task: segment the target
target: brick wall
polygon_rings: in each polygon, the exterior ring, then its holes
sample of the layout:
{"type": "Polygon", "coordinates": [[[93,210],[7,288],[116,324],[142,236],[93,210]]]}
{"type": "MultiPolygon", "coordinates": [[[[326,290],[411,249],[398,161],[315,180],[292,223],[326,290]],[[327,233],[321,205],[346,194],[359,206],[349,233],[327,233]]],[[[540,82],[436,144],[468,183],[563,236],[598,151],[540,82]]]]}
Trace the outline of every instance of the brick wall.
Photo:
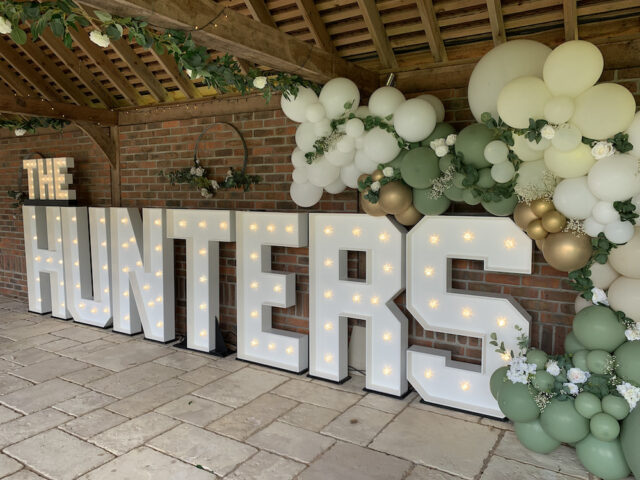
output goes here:
{"type": "MultiPolygon", "coordinates": [[[[236,210],[358,212],[357,194],[352,190],[338,195],[325,195],[320,203],[311,209],[298,209],[288,196],[292,168],[289,157],[294,147],[295,126],[278,110],[125,126],[121,127],[121,206],[231,209],[236,210]],[[215,199],[205,200],[187,186],[170,186],[157,172],[190,165],[196,138],[205,127],[219,121],[231,122],[242,131],[249,149],[249,173],[260,174],[264,181],[247,192],[222,192],[215,199]]],[[[481,261],[455,260],[453,264],[453,286],[460,289],[512,295],[532,316],[532,344],[548,351],[559,352],[573,318],[575,293],[571,290],[565,275],[548,266],[536,248],[532,276],[483,272],[481,261]]],[[[17,138],[0,138],[0,192],[16,188],[21,160],[38,152],[48,156],[73,156],[76,161],[74,176],[80,205],[110,206],[109,166],[90,139],[76,129],[61,133],[17,138]]],[[[21,213],[10,206],[11,201],[2,194],[0,198],[0,294],[26,297],[26,288],[21,213]]],[[[274,326],[307,333],[308,303],[308,248],[273,248],[273,269],[297,273],[297,305],[288,309],[274,309],[274,326]]],[[[229,166],[240,167],[242,160],[241,144],[228,127],[218,125],[202,139],[199,156],[213,178],[223,178],[229,166]]],[[[455,359],[478,362],[481,354],[479,339],[426,331],[412,318],[409,327],[410,343],[452,350],[455,359]]],[[[223,243],[220,250],[221,305],[221,320],[225,336],[230,343],[235,344],[235,243],[223,243]]],[[[472,120],[463,89],[449,89],[435,92],[445,103],[448,120],[460,129],[472,120]]],[[[185,278],[184,241],[176,241],[176,302],[179,325],[184,325],[185,303],[185,278]]],[[[628,69],[604,73],[604,79],[618,81],[637,94],[640,71],[628,69]]],[[[406,315],[410,317],[401,294],[396,300],[406,315]]],[[[358,269],[357,258],[352,258],[350,264],[354,271],[358,269]]]]}

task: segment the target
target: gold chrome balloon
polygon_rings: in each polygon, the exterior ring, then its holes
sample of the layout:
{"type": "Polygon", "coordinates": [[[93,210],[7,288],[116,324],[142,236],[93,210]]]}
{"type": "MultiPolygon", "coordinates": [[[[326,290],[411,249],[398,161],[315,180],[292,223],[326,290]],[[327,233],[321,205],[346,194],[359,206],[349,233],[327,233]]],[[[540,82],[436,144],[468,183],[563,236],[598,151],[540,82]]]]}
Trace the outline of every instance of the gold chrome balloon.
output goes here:
{"type": "Polygon", "coordinates": [[[416,224],[423,216],[413,205],[409,205],[411,206],[399,214],[395,214],[395,219],[403,225],[408,226],[412,226],[416,224]]]}
{"type": "Polygon", "coordinates": [[[562,231],[566,225],[567,221],[566,217],[558,211],[554,210],[546,212],[541,219],[542,225],[547,232],[552,233],[557,233],[562,231]]]}
{"type": "Polygon", "coordinates": [[[534,240],[540,240],[545,238],[549,233],[543,228],[542,223],[540,219],[536,219],[529,223],[527,227],[526,232],[529,237],[534,240]]]}
{"type": "Polygon", "coordinates": [[[363,211],[369,215],[374,216],[383,216],[387,213],[383,210],[379,201],[375,204],[366,199],[364,196],[368,191],[368,189],[360,194],[360,206],[363,211]]]}
{"type": "Polygon", "coordinates": [[[526,230],[527,226],[534,220],[538,218],[532,210],[530,206],[523,202],[517,204],[514,210],[513,215],[514,222],[518,225],[521,229],[526,230]]]}
{"type": "Polygon", "coordinates": [[[412,189],[402,182],[400,181],[394,181],[382,186],[379,193],[379,202],[386,213],[391,214],[397,214],[403,212],[412,205],[412,189]]]}
{"type": "Polygon", "coordinates": [[[555,210],[555,206],[554,206],[552,201],[548,199],[542,198],[543,199],[538,199],[531,202],[530,206],[533,213],[539,218],[540,218],[546,213],[550,211],[555,210]]]}
{"type": "Polygon", "coordinates": [[[371,174],[372,181],[378,181],[385,177],[384,176],[383,172],[379,169],[375,169],[371,174]]]}
{"type": "Polygon", "coordinates": [[[535,239],[535,243],[539,250],[542,251],[544,244],[546,238],[542,238],[544,239],[536,240],[535,239]]]}
{"type": "Polygon", "coordinates": [[[590,260],[592,253],[592,248],[590,236],[584,235],[579,235],[572,232],[561,232],[551,234],[545,239],[542,250],[545,260],[554,268],[563,272],[570,272],[582,268],[590,260]]]}

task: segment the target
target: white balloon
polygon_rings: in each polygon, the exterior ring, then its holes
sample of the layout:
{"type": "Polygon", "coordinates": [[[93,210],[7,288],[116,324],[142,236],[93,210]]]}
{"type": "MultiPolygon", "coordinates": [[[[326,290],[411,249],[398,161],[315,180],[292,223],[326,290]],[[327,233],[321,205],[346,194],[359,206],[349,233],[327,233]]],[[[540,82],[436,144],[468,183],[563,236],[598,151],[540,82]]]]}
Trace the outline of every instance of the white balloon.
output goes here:
{"type": "Polygon", "coordinates": [[[587,300],[580,295],[578,295],[575,300],[574,304],[575,308],[575,312],[577,313],[584,309],[585,308],[593,305],[592,301],[587,300]]]}
{"type": "Polygon", "coordinates": [[[371,113],[368,106],[364,105],[361,106],[360,106],[355,110],[355,114],[357,118],[363,119],[371,115],[371,113]]]}
{"type": "Polygon", "coordinates": [[[340,193],[345,190],[346,186],[345,185],[340,178],[338,178],[332,183],[324,188],[328,193],[332,194],[336,194],[340,193]]]}
{"type": "Polygon", "coordinates": [[[587,235],[594,238],[604,231],[604,225],[598,222],[592,217],[587,217],[583,222],[583,229],[587,235]]]}
{"type": "Polygon", "coordinates": [[[570,151],[561,151],[552,146],[544,152],[545,166],[555,175],[561,178],[581,177],[587,174],[596,161],[591,153],[591,149],[587,145],[580,143],[576,148],[570,151]]]}
{"type": "Polygon", "coordinates": [[[544,83],[540,78],[531,76],[517,78],[506,84],[500,92],[497,102],[497,109],[502,120],[510,126],[516,128],[528,128],[530,118],[537,119],[541,119],[544,115],[544,106],[551,97],[551,94],[544,83]]]}
{"type": "Polygon", "coordinates": [[[355,146],[356,150],[363,150],[364,148],[364,135],[356,138],[355,139],[355,146]]]}
{"type": "Polygon", "coordinates": [[[587,183],[587,176],[581,177],[569,178],[562,181],[558,184],[554,192],[553,198],[553,202],[557,210],[568,218],[575,219],[585,219],[590,216],[592,210],[597,202],[597,198],[591,193],[587,183]]]}
{"type": "Polygon", "coordinates": [[[599,201],[594,207],[592,211],[592,217],[599,223],[606,225],[615,221],[619,221],[620,217],[618,211],[614,207],[612,202],[603,201],[599,201]]]}
{"type": "Polygon", "coordinates": [[[280,102],[284,114],[290,119],[296,122],[301,123],[306,121],[306,108],[310,105],[318,102],[318,97],[312,89],[307,87],[300,87],[297,95],[294,99],[293,95],[288,99],[283,95],[280,102]]]}
{"type": "Polygon", "coordinates": [[[493,165],[491,168],[491,176],[496,182],[501,183],[505,183],[511,180],[515,174],[515,168],[511,162],[504,162],[493,165]]]}
{"type": "Polygon", "coordinates": [[[372,115],[378,116],[383,118],[393,114],[398,107],[405,101],[405,97],[399,90],[394,87],[388,86],[384,86],[375,90],[370,97],[368,106],[372,115]]]}
{"type": "Polygon", "coordinates": [[[337,150],[343,153],[352,153],[355,149],[355,141],[353,137],[345,135],[341,139],[336,142],[336,146],[337,150]]]}
{"type": "Polygon", "coordinates": [[[509,150],[507,144],[500,140],[493,140],[486,145],[484,151],[484,156],[487,161],[492,164],[498,164],[507,161],[509,150]]]}
{"type": "Polygon", "coordinates": [[[399,136],[410,142],[418,142],[427,138],[434,130],[436,123],[436,112],[432,105],[428,102],[419,98],[415,98],[406,101],[399,106],[395,111],[393,115],[393,124],[395,129],[399,136]]]}
{"type": "Polygon", "coordinates": [[[535,151],[543,151],[550,147],[551,143],[551,141],[545,138],[541,138],[538,142],[526,139],[528,144],[529,148],[535,151]]]}
{"type": "Polygon", "coordinates": [[[633,121],[636,107],[635,100],[631,92],[621,85],[612,83],[601,83],[590,88],[578,96],[575,100],[575,110],[571,120],[580,130],[584,137],[600,140],[609,138],[620,132],[625,131],[633,121]]]}
{"type": "Polygon", "coordinates": [[[359,176],[363,173],[352,163],[342,168],[340,174],[340,179],[347,187],[352,188],[358,188],[358,180],[359,176]]]}
{"type": "Polygon", "coordinates": [[[617,153],[611,156],[601,159],[590,170],[588,176],[589,187],[595,196],[602,200],[615,201],[623,201],[633,197],[640,192],[640,180],[639,163],[637,159],[627,154],[617,153]]]}
{"type": "Polygon", "coordinates": [[[573,150],[578,147],[582,140],[582,134],[576,126],[571,124],[563,124],[556,128],[554,136],[551,142],[554,148],[564,152],[573,150]]]}
{"type": "Polygon", "coordinates": [[[303,167],[298,167],[293,170],[292,174],[292,178],[294,182],[299,183],[306,183],[308,180],[308,173],[307,168],[303,167]]]}
{"type": "Polygon", "coordinates": [[[355,152],[353,149],[349,152],[342,152],[334,147],[325,152],[325,156],[326,160],[333,165],[340,167],[347,165],[353,162],[355,152]]]}
{"type": "Polygon", "coordinates": [[[549,89],[555,95],[566,95],[574,97],[585,91],[596,83],[602,72],[604,63],[602,54],[596,46],[588,42],[579,40],[572,40],[564,43],[555,48],[548,57],[543,67],[543,78],[549,89]]]}
{"type": "Polygon", "coordinates": [[[632,144],[634,148],[628,153],[636,157],[640,157],[640,112],[636,113],[632,122],[628,128],[626,132],[629,135],[628,142],[632,144]]]}
{"type": "Polygon", "coordinates": [[[325,118],[326,114],[325,110],[322,104],[318,102],[319,103],[314,103],[307,106],[305,112],[306,120],[313,123],[318,122],[324,118],[325,118]]]}
{"type": "Polygon", "coordinates": [[[378,127],[375,127],[367,132],[364,138],[364,150],[370,160],[378,164],[390,162],[392,160],[399,154],[401,149],[398,145],[397,139],[390,133],[378,127]]]}
{"type": "Polygon", "coordinates": [[[304,152],[297,147],[296,147],[292,153],[291,160],[294,167],[305,167],[309,164],[307,164],[307,159],[305,156],[305,152],[304,152]]]}
{"type": "Polygon", "coordinates": [[[572,117],[575,106],[572,98],[567,96],[562,95],[560,96],[555,96],[548,100],[544,106],[544,118],[550,123],[556,125],[560,125],[565,123],[572,117]]]}
{"type": "Polygon", "coordinates": [[[296,145],[304,152],[310,152],[314,150],[314,143],[318,137],[316,133],[314,124],[307,122],[300,124],[297,128],[295,136],[296,145]]]}
{"type": "Polygon", "coordinates": [[[468,86],[468,100],[471,111],[476,120],[480,123],[482,112],[491,113],[494,119],[498,119],[497,102],[499,94],[503,87],[512,80],[524,76],[534,76],[542,78],[543,66],[547,57],[551,53],[551,49],[544,44],[530,40],[512,40],[504,43],[494,48],[484,55],[476,65],[471,75],[468,86]]]}
{"type": "Polygon", "coordinates": [[[640,213],[640,194],[632,198],[631,202],[636,208],[636,213],[640,213]]]}
{"type": "Polygon", "coordinates": [[[326,116],[330,119],[334,119],[339,117],[347,112],[353,112],[358,108],[360,100],[360,94],[358,88],[354,82],[346,78],[339,77],[331,80],[324,85],[320,92],[319,99],[326,111],[326,116]],[[348,110],[344,107],[348,104],[352,104],[348,110]]]}
{"type": "Polygon", "coordinates": [[[613,268],[622,276],[640,279],[640,226],[636,226],[634,235],[632,239],[628,241],[625,245],[621,245],[616,248],[612,249],[609,255],[609,262],[613,268]]]}
{"type": "Polygon", "coordinates": [[[628,242],[633,237],[634,233],[634,226],[628,221],[621,221],[617,220],[606,225],[604,229],[604,233],[607,239],[611,242],[618,244],[623,244],[628,242]]]}
{"type": "Polygon", "coordinates": [[[369,174],[376,170],[378,165],[377,163],[371,161],[364,151],[358,150],[355,155],[355,159],[354,161],[355,165],[361,172],[369,174]]]}
{"type": "Polygon", "coordinates": [[[541,151],[532,150],[529,145],[528,141],[523,135],[519,135],[514,133],[512,137],[514,141],[514,145],[510,149],[518,156],[518,158],[524,162],[541,160],[543,157],[543,152],[541,151]]]}
{"type": "Polygon", "coordinates": [[[323,188],[332,183],[340,176],[340,168],[328,162],[325,157],[321,156],[315,160],[309,166],[307,171],[308,175],[308,181],[313,185],[323,188]]]}
{"type": "Polygon", "coordinates": [[[345,127],[346,134],[351,137],[356,138],[361,137],[364,133],[364,123],[358,118],[352,118],[346,122],[345,127]]]}
{"type": "Polygon", "coordinates": [[[330,120],[325,118],[313,124],[314,125],[315,133],[318,138],[328,136],[332,131],[330,120]]]}
{"type": "Polygon", "coordinates": [[[319,202],[323,193],[323,189],[309,183],[299,183],[293,182],[290,187],[290,195],[292,199],[298,206],[305,207],[309,207],[319,202]]]}
{"type": "Polygon", "coordinates": [[[617,272],[616,272],[609,262],[602,264],[595,262],[590,267],[591,274],[590,278],[596,288],[607,290],[613,281],[621,275],[617,272]]]}
{"type": "Polygon", "coordinates": [[[445,115],[445,108],[441,100],[437,97],[433,95],[429,94],[424,94],[417,97],[418,98],[426,101],[431,104],[434,109],[436,113],[436,122],[443,122],[445,115]]]}

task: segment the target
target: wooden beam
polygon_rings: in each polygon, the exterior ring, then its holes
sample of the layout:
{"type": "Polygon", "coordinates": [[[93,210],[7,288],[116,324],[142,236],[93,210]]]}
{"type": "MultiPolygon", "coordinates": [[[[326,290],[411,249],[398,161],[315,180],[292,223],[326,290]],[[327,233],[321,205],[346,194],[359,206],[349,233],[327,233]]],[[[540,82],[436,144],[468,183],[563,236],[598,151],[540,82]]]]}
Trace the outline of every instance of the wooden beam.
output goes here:
{"type": "Polygon", "coordinates": [[[245,4],[254,19],[255,20],[265,25],[275,28],[278,28],[273,18],[264,1],[265,0],[245,0],[245,4]]]}
{"type": "Polygon", "coordinates": [[[29,97],[35,94],[31,89],[20,77],[20,76],[13,71],[9,68],[6,62],[0,62],[0,78],[17,94],[25,97],[29,97]]]}
{"type": "Polygon", "coordinates": [[[153,56],[169,75],[176,84],[182,93],[188,98],[201,98],[202,95],[194,84],[186,75],[186,74],[180,71],[174,58],[165,52],[161,55],[159,54],[152,48],[150,50],[153,56]]]}
{"type": "Polygon", "coordinates": [[[121,195],[120,156],[120,147],[119,126],[114,126],[110,128],[110,136],[115,146],[115,163],[110,163],[111,177],[111,206],[116,207],[121,207],[121,195]]]}
{"type": "Polygon", "coordinates": [[[335,53],[335,49],[330,35],[317,9],[313,0],[296,0],[296,3],[302,15],[304,20],[312,35],[317,46],[330,53],[335,53]]]}
{"type": "Polygon", "coordinates": [[[506,40],[506,34],[503,17],[501,4],[501,0],[486,0],[489,16],[489,18],[494,45],[498,45],[504,43],[506,40]]]}
{"type": "Polygon", "coordinates": [[[336,55],[330,54],[271,27],[258,23],[247,16],[209,0],[185,0],[178,2],[160,2],[153,0],[87,0],[93,7],[108,11],[116,15],[145,17],[151,24],[164,28],[172,28],[191,31],[195,43],[284,72],[294,73],[313,81],[323,83],[332,78],[343,76],[351,79],[366,93],[373,91],[380,84],[376,73],[362,68],[336,55]]]}
{"type": "Polygon", "coordinates": [[[30,116],[34,116],[63,119],[71,121],[81,121],[103,125],[116,125],[118,122],[118,112],[114,111],[87,107],[54,101],[46,101],[43,99],[39,99],[10,95],[0,95],[0,112],[13,113],[30,116]]]}
{"type": "Polygon", "coordinates": [[[80,129],[84,131],[94,142],[100,149],[109,161],[112,166],[116,164],[116,155],[117,149],[114,140],[110,135],[108,128],[98,126],[92,123],[81,121],[76,121],[76,123],[80,129]]]}
{"type": "Polygon", "coordinates": [[[576,40],[578,39],[578,21],[577,4],[577,0],[563,0],[563,11],[564,23],[565,41],[576,40]]]}
{"type": "Polygon", "coordinates": [[[417,0],[417,6],[425,32],[431,53],[435,62],[447,62],[447,54],[441,34],[432,0],[417,0]]]}
{"type": "Polygon", "coordinates": [[[387,35],[385,27],[382,21],[376,5],[375,0],[356,0],[359,6],[366,25],[370,34],[381,63],[384,68],[389,68],[394,69],[398,67],[397,62],[387,35]]]}

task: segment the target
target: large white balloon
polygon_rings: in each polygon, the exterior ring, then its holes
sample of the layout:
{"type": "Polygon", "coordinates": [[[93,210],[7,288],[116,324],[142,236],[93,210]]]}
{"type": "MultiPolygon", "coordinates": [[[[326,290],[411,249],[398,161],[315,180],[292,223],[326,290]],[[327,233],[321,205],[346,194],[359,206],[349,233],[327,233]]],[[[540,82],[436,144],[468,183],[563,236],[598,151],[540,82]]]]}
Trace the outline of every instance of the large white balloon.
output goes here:
{"type": "Polygon", "coordinates": [[[497,102],[497,107],[498,113],[504,122],[515,128],[528,128],[530,118],[537,119],[541,119],[544,115],[544,106],[551,97],[551,94],[544,83],[540,78],[531,76],[517,78],[506,84],[500,92],[497,102]]]}
{"type": "Polygon", "coordinates": [[[326,117],[326,113],[324,108],[321,103],[317,102],[318,103],[313,103],[307,106],[305,112],[306,120],[313,123],[318,122],[326,117]]]}
{"type": "Polygon", "coordinates": [[[368,106],[364,105],[361,105],[355,110],[355,114],[357,118],[363,119],[371,115],[371,113],[368,106]]]}
{"type": "Polygon", "coordinates": [[[528,141],[523,135],[519,135],[514,133],[513,136],[514,144],[511,148],[514,153],[518,156],[518,158],[524,162],[541,160],[543,157],[543,152],[541,151],[531,149],[528,141]]]}
{"type": "Polygon", "coordinates": [[[591,153],[591,149],[587,145],[580,143],[576,148],[570,151],[561,151],[552,146],[544,152],[544,158],[547,168],[555,175],[562,178],[569,178],[578,177],[586,175],[594,164],[595,160],[591,153]]]}
{"type": "Polygon", "coordinates": [[[424,94],[417,97],[430,103],[434,109],[436,113],[436,121],[441,123],[444,119],[445,115],[445,108],[441,100],[437,97],[433,95],[429,94],[424,94]]]}
{"type": "Polygon", "coordinates": [[[340,179],[347,187],[352,188],[358,188],[358,177],[364,172],[360,171],[353,163],[342,168],[340,174],[340,179]]]}
{"type": "Polygon", "coordinates": [[[355,138],[361,137],[364,133],[364,128],[365,130],[364,124],[361,119],[357,118],[352,118],[346,122],[345,127],[345,131],[348,136],[355,138]]]}
{"type": "Polygon", "coordinates": [[[336,149],[343,153],[352,153],[351,158],[353,158],[353,152],[355,149],[355,142],[354,138],[346,135],[336,142],[336,149]]]}
{"type": "Polygon", "coordinates": [[[328,162],[324,156],[319,157],[310,164],[307,170],[308,178],[308,182],[319,187],[325,187],[335,181],[340,176],[340,168],[328,162]]]}
{"type": "Polygon", "coordinates": [[[632,224],[628,221],[621,221],[617,220],[606,225],[604,229],[604,233],[607,239],[611,242],[618,244],[623,244],[628,242],[633,236],[634,232],[634,228],[632,224]]]}
{"type": "Polygon", "coordinates": [[[602,54],[596,46],[589,42],[578,40],[573,40],[564,43],[555,48],[548,57],[543,67],[543,78],[549,89],[555,95],[565,95],[574,97],[580,94],[596,83],[602,72],[604,63],[602,54]]]}
{"type": "Polygon", "coordinates": [[[355,165],[361,172],[369,174],[376,170],[379,165],[375,162],[371,161],[367,155],[363,150],[357,150],[355,155],[355,159],[354,161],[355,165]]]}
{"type": "Polygon", "coordinates": [[[374,91],[371,95],[368,106],[372,115],[378,116],[383,118],[393,114],[400,105],[405,101],[405,97],[399,90],[394,87],[388,86],[383,86],[374,91]]]}
{"type": "Polygon", "coordinates": [[[300,149],[297,146],[293,151],[291,157],[292,164],[296,167],[306,167],[307,165],[307,159],[305,156],[305,152],[304,152],[300,149]]]}
{"type": "Polygon", "coordinates": [[[294,182],[299,183],[306,183],[308,180],[308,170],[306,165],[303,167],[295,167],[292,173],[292,178],[294,182]]]}
{"type": "Polygon", "coordinates": [[[628,128],[626,132],[628,135],[628,141],[632,144],[634,148],[628,153],[636,157],[640,157],[640,112],[636,113],[632,122],[628,128]]]}
{"type": "Polygon", "coordinates": [[[572,98],[563,95],[553,97],[547,101],[547,102],[544,106],[544,118],[550,123],[557,125],[564,124],[572,117],[575,106],[572,98]]]}
{"type": "Polygon", "coordinates": [[[582,140],[582,135],[579,129],[575,125],[569,124],[564,124],[556,128],[554,136],[551,142],[554,148],[560,151],[567,152],[573,150],[579,146],[582,140]]]}
{"type": "Polygon", "coordinates": [[[328,193],[332,194],[336,194],[340,193],[345,190],[346,186],[345,185],[340,178],[338,178],[332,183],[328,185],[324,188],[328,193]]]}
{"type": "Polygon", "coordinates": [[[300,124],[297,128],[295,136],[296,145],[297,145],[299,149],[306,153],[314,150],[314,143],[318,137],[315,131],[315,127],[313,123],[306,122],[300,124]]]}
{"type": "Polygon", "coordinates": [[[542,78],[543,66],[547,57],[551,53],[551,49],[544,44],[530,40],[512,40],[504,43],[494,48],[482,57],[475,67],[471,75],[468,86],[468,99],[471,111],[476,120],[480,123],[482,112],[489,112],[496,120],[498,116],[497,101],[500,92],[504,86],[512,80],[524,76],[534,76],[542,78]]]}
{"type": "Polygon", "coordinates": [[[591,193],[587,183],[587,176],[565,179],[558,184],[554,192],[553,198],[553,202],[557,210],[568,218],[575,219],[585,219],[590,216],[592,210],[597,202],[597,198],[591,193]]]}
{"type": "Polygon", "coordinates": [[[609,262],[614,269],[620,274],[632,278],[640,279],[640,226],[636,226],[635,229],[634,235],[625,245],[621,245],[611,250],[609,257],[609,262]]]}
{"type": "Polygon", "coordinates": [[[618,212],[614,207],[612,202],[603,201],[599,201],[594,207],[592,211],[592,217],[598,222],[604,225],[621,220],[618,212]]]}
{"type": "Polygon", "coordinates": [[[288,99],[283,95],[281,98],[281,107],[285,115],[290,119],[296,122],[301,123],[306,121],[306,108],[310,105],[318,102],[318,97],[312,89],[307,87],[300,87],[298,91],[298,95],[294,98],[291,94],[288,99]]]}
{"type": "Polygon", "coordinates": [[[602,200],[612,201],[624,201],[640,193],[640,179],[639,164],[638,160],[630,155],[617,153],[612,156],[601,159],[592,167],[588,175],[588,179],[589,187],[595,196],[602,200]]]}
{"type": "Polygon", "coordinates": [[[604,232],[605,225],[598,222],[592,217],[587,217],[583,222],[583,229],[585,233],[591,237],[597,237],[600,233],[604,232]]]}
{"type": "Polygon", "coordinates": [[[290,195],[292,199],[298,206],[305,207],[309,207],[320,201],[323,193],[323,189],[309,183],[302,183],[292,182],[290,188],[290,195]]]}
{"type": "Polygon", "coordinates": [[[314,127],[315,133],[318,138],[328,136],[332,131],[331,123],[328,118],[324,118],[319,121],[315,123],[313,123],[314,127]]]}
{"type": "Polygon", "coordinates": [[[401,148],[399,147],[398,142],[394,135],[378,127],[373,127],[364,137],[364,152],[366,153],[370,160],[378,164],[390,162],[392,160],[400,153],[401,148]]]}
{"type": "Polygon", "coordinates": [[[325,153],[325,157],[328,162],[338,167],[342,167],[349,164],[353,162],[355,152],[352,150],[349,152],[342,152],[335,147],[330,149],[325,153]]]}
{"type": "Polygon", "coordinates": [[[626,130],[631,124],[634,118],[636,105],[633,95],[622,85],[611,83],[601,83],[590,88],[575,99],[575,110],[571,120],[581,131],[583,136],[592,139],[606,139],[626,130]]]}
{"type": "Polygon", "coordinates": [[[395,129],[399,136],[410,142],[418,142],[427,138],[434,130],[436,123],[436,112],[431,104],[426,101],[419,98],[415,98],[406,101],[399,106],[395,111],[393,115],[393,124],[395,129]]]}
{"type": "Polygon", "coordinates": [[[621,276],[612,283],[608,291],[608,298],[611,308],[615,310],[624,312],[626,316],[637,322],[640,322],[640,295],[637,294],[640,292],[640,279],[629,278],[621,276]]]}
{"type": "Polygon", "coordinates": [[[609,262],[602,264],[595,262],[590,267],[591,274],[590,278],[593,283],[595,287],[605,290],[607,290],[613,281],[619,277],[619,273],[615,271],[609,262]]]}
{"type": "Polygon", "coordinates": [[[356,84],[349,79],[340,77],[332,79],[324,85],[320,93],[319,100],[325,108],[326,116],[330,119],[338,118],[346,112],[355,112],[359,105],[360,99],[360,93],[356,84]],[[348,110],[344,107],[348,104],[352,105],[348,110]]]}

